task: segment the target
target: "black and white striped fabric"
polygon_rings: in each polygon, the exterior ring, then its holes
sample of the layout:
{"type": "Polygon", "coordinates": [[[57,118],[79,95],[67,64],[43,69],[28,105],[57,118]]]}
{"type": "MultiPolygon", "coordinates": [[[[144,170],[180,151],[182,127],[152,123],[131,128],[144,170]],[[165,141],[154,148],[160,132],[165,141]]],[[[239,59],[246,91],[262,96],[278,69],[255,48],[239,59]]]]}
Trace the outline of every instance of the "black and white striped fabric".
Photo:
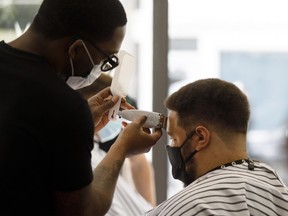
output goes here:
{"type": "Polygon", "coordinates": [[[226,167],[223,169],[218,169],[210,172],[201,177],[173,196],[145,214],[147,216],[181,216],[208,216],[213,215],[234,216],[246,216],[250,215],[259,216],[265,215],[270,216],[288,216],[288,188],[274,170],[266,164],[258,162],[254,162],[255,170],[249,170],[247,162],[240,164],[226,167]]]}

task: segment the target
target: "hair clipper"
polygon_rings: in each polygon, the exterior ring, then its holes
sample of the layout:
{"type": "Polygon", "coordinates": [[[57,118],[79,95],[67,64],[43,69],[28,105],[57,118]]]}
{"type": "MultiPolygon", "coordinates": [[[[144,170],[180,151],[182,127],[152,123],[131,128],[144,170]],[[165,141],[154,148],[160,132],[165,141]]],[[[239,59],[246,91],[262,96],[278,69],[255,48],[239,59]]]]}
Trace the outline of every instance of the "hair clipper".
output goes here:
{"type": "Polygon", "coordinates": [[[160,113],[147,111],[132,109],[128,110],[123,110],[118,112],[118,114],[119,118],[124,120],[132,121],[137,118],[141,115],[143,115],[147,116],[147,119],[143,126],[143,127],[150,128],[162,128],[166,129],[167,119],[167,117],[160,113]]]}

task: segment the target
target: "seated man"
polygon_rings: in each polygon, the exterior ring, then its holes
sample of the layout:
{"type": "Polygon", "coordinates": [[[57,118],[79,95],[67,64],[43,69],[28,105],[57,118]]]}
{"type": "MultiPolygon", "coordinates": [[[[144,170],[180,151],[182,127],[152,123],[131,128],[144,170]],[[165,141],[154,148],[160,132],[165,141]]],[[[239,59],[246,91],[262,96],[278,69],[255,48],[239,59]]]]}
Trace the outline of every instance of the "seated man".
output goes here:
{"type": "Polygon", "coordinates": [[[184,183],[185,188],[147,213],[146,215],[168,216],[189,215],[197,216],[216,215],[267,215],[272,216],[281,215],[288,215],[288,189],[279,176],[271,167],[263,163],[249,159],[246,143],[246,136],[250,113],[248,99],[236,86],[223,80],[210,78],[196,81],[181,88],[165,100],[165,105],[168,109],[168,117],[167,132],[172,142],[167,147],[167,151],[172,168],[173,178],[180,180],[184,183]]]}

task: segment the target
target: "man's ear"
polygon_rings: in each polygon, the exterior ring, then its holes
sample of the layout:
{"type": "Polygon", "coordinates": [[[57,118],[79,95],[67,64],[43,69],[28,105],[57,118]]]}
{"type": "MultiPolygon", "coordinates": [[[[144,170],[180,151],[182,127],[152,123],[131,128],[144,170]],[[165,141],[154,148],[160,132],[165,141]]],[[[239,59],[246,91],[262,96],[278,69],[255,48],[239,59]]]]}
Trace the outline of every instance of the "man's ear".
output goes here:
{"type": "Polygon", "coordinates": [[[209,145],[210,139],[210,132],[206,127],[202,126],[199,126],[195,128],[195,135],[198,136],[198,141],[196,147],[194,148],[198,151],[204,148],[209,145]]]}
{"type": "Polygon", "coordinates": [[[83,46],[83,41],[80,39],[78,39],[74,41],[70,46],[68,52],[69,56],[73,59],[74,59],[76,54],[76,50],[80,47],[83,46]]]}

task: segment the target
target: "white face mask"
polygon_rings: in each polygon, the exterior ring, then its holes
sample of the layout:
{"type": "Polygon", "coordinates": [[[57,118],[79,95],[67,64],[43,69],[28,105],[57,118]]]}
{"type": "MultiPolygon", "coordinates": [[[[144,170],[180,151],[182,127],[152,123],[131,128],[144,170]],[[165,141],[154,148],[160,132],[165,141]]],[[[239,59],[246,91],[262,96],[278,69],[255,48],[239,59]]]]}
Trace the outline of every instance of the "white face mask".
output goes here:
{"type": "Polygon", "coordinates": [[[84,47],[90,59],[93,66],[92,70],[91,71],[87,77],[75,76],[74,75],[74,68],[72,59],[70,57],[70,62],[71,66],[72,74],[67,80],[66,82],[69,86],[75,90],[91,85],[101,74],[102,73],[101,68],[101,64],[94,64],[93,60],[84,42],[82,41],[84,47]]]}

